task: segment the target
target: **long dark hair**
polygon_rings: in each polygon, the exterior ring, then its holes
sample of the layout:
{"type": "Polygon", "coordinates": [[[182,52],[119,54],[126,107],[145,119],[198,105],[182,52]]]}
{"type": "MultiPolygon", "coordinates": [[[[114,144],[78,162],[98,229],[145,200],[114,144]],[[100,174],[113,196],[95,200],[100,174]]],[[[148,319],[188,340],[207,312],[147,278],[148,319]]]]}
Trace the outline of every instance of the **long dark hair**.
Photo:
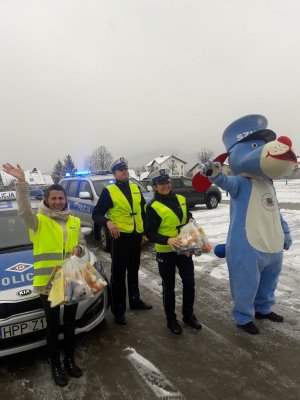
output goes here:
{"type": "Polygon", "coordinates": [[[53,184],[51,185],[45,189],[44,194],[44,202],[47,207],[49,207],[48,200],[51,191],[59,191],[63,192],[65,197],[66,203],[65,209],[67,206],[67,197],[66,192],[64,187],[58,184],[53,184]]]}

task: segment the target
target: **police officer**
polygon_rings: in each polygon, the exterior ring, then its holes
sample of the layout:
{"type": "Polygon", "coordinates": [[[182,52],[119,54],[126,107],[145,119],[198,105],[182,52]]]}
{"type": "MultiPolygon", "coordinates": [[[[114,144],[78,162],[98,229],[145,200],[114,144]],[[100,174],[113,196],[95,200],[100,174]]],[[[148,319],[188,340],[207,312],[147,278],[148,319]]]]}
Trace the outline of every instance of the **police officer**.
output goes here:
{"type": "Polygon", "coordinates": [[[182,306],[183,322],[195,329],[200,330],[202,326],[194,314],[193,309],[195,293],[194,268],[192,257],[181,254],[177,254],[174,250],[180,246],[180,241],[177,237],[181,226],[185,225],[188,221],[193,221],[192,214],[188,211],[185,198],[180,195],[171,193],[171,180],[169,174],[169,170],[161,169],[153,172],[149,175],[155,192],[154,199],[148,204],[146,213],[145,226],[145,231],[149,240],[155,243],[159,273],[162,279],[163,293],[163,302],[166,315],[168,328],[175,334],[182,334],[182,329],[176,318],[175,307],[175,275],[177,266],[183,285],[183,302],[182,306]]]}
{"type": "Polygon", "coordinates": [[[145,201],[139,188],[136,184],[129,182],[128,162],[122,157],[113,162],[111,166],[111,170],[114,175],[116,182],[103,189],[96,206],[93,211],[93,219],[96,224],[107,227],[112,238],[111,253],[112,258],[111,271],[111,308],[115,318],[115,322],[121,325],[125,325],[127,323],[124,315],[126,310],[126,271],[127,276],[129,304],[131,309],[150,310],[152,306],[142,301],[140,297],[138,277],[138,272],[140,263],[141,245],[148,240],[144,234],[143,220],[145,215],[145,201]]]}

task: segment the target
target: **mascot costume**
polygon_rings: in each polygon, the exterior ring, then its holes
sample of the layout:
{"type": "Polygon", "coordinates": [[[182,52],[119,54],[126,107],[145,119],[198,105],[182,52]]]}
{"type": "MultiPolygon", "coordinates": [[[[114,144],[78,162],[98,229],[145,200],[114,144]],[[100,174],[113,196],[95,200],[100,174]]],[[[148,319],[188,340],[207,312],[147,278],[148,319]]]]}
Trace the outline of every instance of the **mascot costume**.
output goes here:
{"type": "Polygon", "coordinates": [[[296,156],[292,149],[292,142],[287,136],[281,136],[276,141],[276,134],[271,130],[267,129],[267,119],[261,115],[247,115],[231,123],[224,132],[222,139],[227,152],[217,157],[214,161],[210,160],[200,168],[200,172],[193,179],[194,188],[204,192],[212,182],[230,194],[230,223],[226,245],[216,246],[215,251],[216,255],[221,256],[222,246],[226,257],[229,273],[230,288],[233,300],[233,316],[238,327],[250,334],[258,334],[259,330],[253,321],[253,316],[257,319],[266,319],[276,322],[283,322],[283,317],[273,312],[271,308],[275,303],[275,291],[282,265],[283,255],[283,249],[288,250],[292,243],[291,237],[288,225],[280,213],[275,191],[272,180],[289,175],[297,162],[296,156]],[[229,157],[230,176],[222,171],[222,164],[229,157]]]}

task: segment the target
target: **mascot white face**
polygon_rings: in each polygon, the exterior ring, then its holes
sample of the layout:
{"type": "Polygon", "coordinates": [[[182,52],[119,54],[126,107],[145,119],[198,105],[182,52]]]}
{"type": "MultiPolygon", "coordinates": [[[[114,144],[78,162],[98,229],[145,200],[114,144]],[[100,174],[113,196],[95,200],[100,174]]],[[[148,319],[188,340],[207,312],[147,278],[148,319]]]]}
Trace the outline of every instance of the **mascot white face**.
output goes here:
{"type": "Polygon", "coordinates": [[[260,163],[261,169],[264,174],[271,179],[276,179],[284,177],[289,175],[293,171],[297,164],[297,159],[295,154],[292,149],[292,144],[291,140],[287,137],[281,137],[274,141],[270,142],[266,144],[263,148],[261,155],[260,163]]]}
{"type": "MultiPolygon", "coordinates": [[[[289,138],[285,137],[281,137],[276,140],[271,141],[267,143],[263,140],[259,139],[248,140],[237,144],[232,148],[229,154],[229,165],[234,175],[244,174],[242,175],[257,176],[272,179],[277,179],[289,175],[293,170],[297,162],[296,156],[291,147],[291,142],[289,138]]],[[[260,135],[258,131],[256,135],[260,135]]]]}

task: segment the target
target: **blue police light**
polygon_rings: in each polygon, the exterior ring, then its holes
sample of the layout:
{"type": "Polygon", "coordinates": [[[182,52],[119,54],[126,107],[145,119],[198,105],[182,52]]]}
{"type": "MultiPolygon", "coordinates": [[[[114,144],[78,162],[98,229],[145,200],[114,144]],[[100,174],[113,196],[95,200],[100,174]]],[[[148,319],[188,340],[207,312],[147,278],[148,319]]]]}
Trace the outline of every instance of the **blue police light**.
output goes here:
{"type": "Polygon", "coordinates": [[[65,175],[65,177],[78,176],[82,176],[91,174],[91,171],[87,170],[82,170],[84,171],[75,171],[72,173],[67,172],[65,175]]]}

